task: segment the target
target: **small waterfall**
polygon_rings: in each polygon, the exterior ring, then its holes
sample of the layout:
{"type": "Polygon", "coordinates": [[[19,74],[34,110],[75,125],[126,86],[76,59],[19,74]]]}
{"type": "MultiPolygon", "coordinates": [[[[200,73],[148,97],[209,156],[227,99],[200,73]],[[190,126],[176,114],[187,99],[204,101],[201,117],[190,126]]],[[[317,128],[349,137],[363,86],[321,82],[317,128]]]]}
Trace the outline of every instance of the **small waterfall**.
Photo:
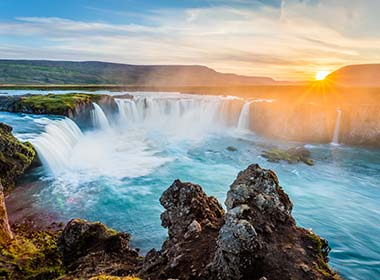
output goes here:
{"type": "Polygon", "coordinates": [[[250,107],[252,102],[245,102],[242,108],[239,118],[237,126],[238,129],[243,130],[249,130],[250,128],[250,107]]]}
{"type": "Polygon", "coordinates": [[[92,120],[95,128],[106,129],[110,127],[109,121],[108,120],[104,112],[101,107],[97,104],[96,103],[92,103],[94,107],[94,108],[91,113],[92,120]]]}
{"type": "Polygon", "coordinates": [[[337,109],[337,115],[335,127],[333,137],[331,144],[335,145],[339,145],[339,137],[340,131],[341,119],[342,111],[339,109],[337,109]]]}
{"type": "Polygon", "coordinates": [[[60,120],[49,120],[44,132],[36,138],[30,141],[36,149],[39,156],[44,165],[55,175],[68,167],[68,160],[71,150],[83,135],[80,129],[73,121],[68,118],[60,120]]]}

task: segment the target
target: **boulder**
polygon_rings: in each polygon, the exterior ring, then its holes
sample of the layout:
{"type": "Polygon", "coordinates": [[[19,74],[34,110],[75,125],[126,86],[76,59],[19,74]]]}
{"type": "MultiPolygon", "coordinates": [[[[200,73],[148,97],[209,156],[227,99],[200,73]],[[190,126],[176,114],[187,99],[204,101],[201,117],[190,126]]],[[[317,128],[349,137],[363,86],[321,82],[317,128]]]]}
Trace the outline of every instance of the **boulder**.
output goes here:
{"type": "Polygon", "coordinates": [[[290,164],[299,163],[297,162],[302,162],[308,165],[314,165],[314,163],[312,159],[311,160],[311,155],[310,151],[303,147],[294,147],[286,150],[278,148],[273,148],[263,152],[262,155],[265,158],[269,161],[272,162],[286,161],[290,164]]]}
{"type": "Polygon", "coordinates": [[[102,274],[113,276],[117,276],[130,275],[136,273],[140,266],[142,261],[138,254],[138,251],[129,247],[130,235],[128,234],[115,231],[98,222],[94,223],[79,219],[74,219],[69,222],[64,229],[58,241],[58,245],[63,256],[63,261],[68,271],[67,279],[85,279],[102,274]]]}

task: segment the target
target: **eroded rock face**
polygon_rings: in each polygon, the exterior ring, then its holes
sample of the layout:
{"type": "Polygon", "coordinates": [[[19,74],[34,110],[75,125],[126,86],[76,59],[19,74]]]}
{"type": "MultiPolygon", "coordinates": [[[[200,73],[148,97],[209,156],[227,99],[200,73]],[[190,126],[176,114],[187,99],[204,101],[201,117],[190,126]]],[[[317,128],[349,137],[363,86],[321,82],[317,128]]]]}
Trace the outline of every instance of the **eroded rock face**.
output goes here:
{"type": "Polygon", "coordinates": [[[205,279],[226,280],[245,279],[249,280],[262,279],[338,279],[337,275],[327,266],[327,256],[329,249],[327,242],[307,230],[297,227],[291,215],[292,204],[285,192],[281,188],[274,172],[260,168],[258,165],[252,165],[240,173],[235,181],[231,186],[226,199],[227,213],[225,214],[215,198],[207,196],[198,185],[176,181],[163,194],[160,201],[166,210],[161,217],[163,226],[168,228],[169,237],[165,242],[161,251],[152,250],[147,254],[140,276],[145,279],[205,279]]]}
{"type": "Polygon", "coordinates": [[[0,182],[0,244],[5,244],[10,241],[13,237],[10,227],[7,212],[4,199],[3,188],[0,182]]]}
{"type": "Polygon", "coordinates": [[[141,273],[144,279],[166,279],[170,278],[191,279],[200,279],[204,278],[205,268],[214,254],[216,243],[216,238],[223,223],[223,216],[224,212],[221,206],[214,197],[209,197],[205,194],[200,186],[190,183],[186,183],[176,180],[163,194],[160,200],[166,211],[161,215],[162,225],[168,229],[169,237],[164,243],[161,251],[151,250],[146,256],[143,269],[141,273]]]}
{"type": "Polygon", "coordinates": [[[259,279],[263,277],[270,279],[333,279],[337,277],[326,264],[329,249],[326,242],[314,234],[296,226],[295,222],[291,215],[292,205],[287,195],[282,189],[274,172],[260,168],[258,165],[251,165],[245,170],[239,173],[238,177],[231,186],[226,199],[227,212],[225,216],[225,223],[219,233],[216,251],[213,261],[207,266],[210,272],[209,279],[259,279]]]}
{"type": "Polygon", "coordinates": [[[117,232],[108,228],[102,224],[97,222],[93,223],[79,219],[74,219],[69,222],[64,229],[62,234],[58,241],[59,247],[63,255],[63,261],[69,272],[65,279],[87,279],[93,276],[104,274],[117,276],[130,275],[136,273],[140,267],[143,259],[138,255],[138,251],[129,247],[130,234],[117,232]]]}

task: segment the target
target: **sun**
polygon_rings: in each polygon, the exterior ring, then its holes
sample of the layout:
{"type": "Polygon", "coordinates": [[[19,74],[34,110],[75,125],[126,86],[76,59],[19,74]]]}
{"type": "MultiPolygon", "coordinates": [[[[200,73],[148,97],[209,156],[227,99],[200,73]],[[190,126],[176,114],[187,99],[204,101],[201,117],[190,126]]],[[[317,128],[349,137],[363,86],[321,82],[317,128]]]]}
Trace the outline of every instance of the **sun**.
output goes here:
{"type": "Polygon", "coordinates": [[[325,79],[330,73],[329,71],[317,71],[316,76],[315,74],[315,78],[317,81],[321,81],[325,79]]]}

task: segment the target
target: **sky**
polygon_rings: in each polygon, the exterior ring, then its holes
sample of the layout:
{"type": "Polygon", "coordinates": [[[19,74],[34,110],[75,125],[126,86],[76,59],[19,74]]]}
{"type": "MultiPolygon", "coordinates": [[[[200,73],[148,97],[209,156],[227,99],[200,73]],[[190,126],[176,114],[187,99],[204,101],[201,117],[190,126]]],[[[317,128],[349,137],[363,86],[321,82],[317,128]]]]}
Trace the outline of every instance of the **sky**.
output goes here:
{"type": "Polygon", "coordinates": [[[257,76],[267,76],[280,80],[296,81],[313,79],[317,71],[332,71],[347,64],[380,63],[380,20],[378,14],[380,10],[380,1],[376,0],[205,0],[146,0],[64,0],[0,0],[0,58],[19,59],[42,59],[82,61],[91,60],[133,64],[163,64],[206,65],[218,71],[257,76]]]}

